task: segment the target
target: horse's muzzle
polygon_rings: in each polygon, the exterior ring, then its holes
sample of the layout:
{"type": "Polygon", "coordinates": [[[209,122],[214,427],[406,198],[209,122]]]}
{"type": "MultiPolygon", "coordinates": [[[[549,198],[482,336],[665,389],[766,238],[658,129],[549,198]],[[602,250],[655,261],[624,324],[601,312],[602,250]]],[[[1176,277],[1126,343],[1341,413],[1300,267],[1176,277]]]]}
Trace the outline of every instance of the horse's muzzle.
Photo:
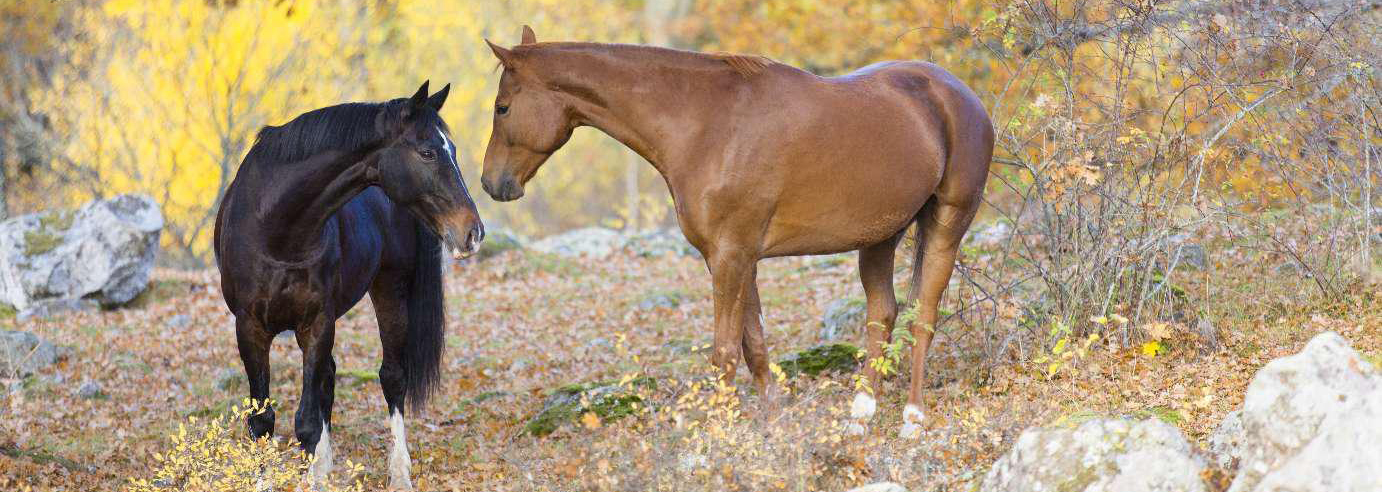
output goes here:
{"type": "Polygon", "coordinates": [[[477,251],[485,235],[485,230],[482,222],[477,219],[467,220],[463,219],[453,222],[453,224],[463,224],[458,227],[453,225],[447,228],[444,239],[448,251],[454,259],[458,260],[469,256],[477,251]]]}
{"type": "Polygon", "coordinates": [[[496,180],[482,179],[482,188],[494,199],[501,202],[512,201],[522,197],[524,193],[523,189],[512,176],[506,176],[496,180]]]}

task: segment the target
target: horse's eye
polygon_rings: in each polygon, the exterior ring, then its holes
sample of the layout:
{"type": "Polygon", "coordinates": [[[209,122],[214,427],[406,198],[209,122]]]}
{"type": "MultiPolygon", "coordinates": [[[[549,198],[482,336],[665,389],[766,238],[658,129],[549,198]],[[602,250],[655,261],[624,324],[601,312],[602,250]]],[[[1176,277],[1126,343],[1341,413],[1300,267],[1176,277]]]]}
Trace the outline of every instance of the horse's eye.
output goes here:
{"type": "Polygon", "coordinates": [[[435,152],[430,149],[423,149],[418,152],[421,157],[426,160],[433,160],[436,156],[435,152]]]}
{"type": "Polygon", "coordinates": [[[501,105],[496,107],[496,113],[500,115],[504,115],[508,113],[509,107],[510,106],[505,105],[501,105]]]}

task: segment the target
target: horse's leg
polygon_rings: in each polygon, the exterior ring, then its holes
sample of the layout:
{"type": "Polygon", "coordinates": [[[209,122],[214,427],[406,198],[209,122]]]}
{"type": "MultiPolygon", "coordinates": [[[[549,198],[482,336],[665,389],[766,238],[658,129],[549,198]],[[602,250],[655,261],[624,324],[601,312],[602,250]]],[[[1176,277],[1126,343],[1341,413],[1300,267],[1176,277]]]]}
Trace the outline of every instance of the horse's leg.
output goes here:
{"type": "Polygon", "coordinates": [[[250,397],[255,403],[265,405],[264,411],[247,417],[247,426],[252,437],[259,438],[273,435],[275,416],[273,408],[268,406],[270,375],[270,359],[269,352],[273,336],[263,326],[248,315],[236,315],[236,332],[238,348],[248,381],[250,397]]]}
{"type": "Polygon", "coordinates": [[[742,329],[741,346],[745,360],[754,380],[754,384],[760,395],[760,404],[764,415],[775,413],[777,401],[776,383],[769,368],[769,359],[763,332],[763,321],[761,313],[761,306],[756,283],[756,265],[750,267],[749,280],[742,298],[742,329]]]}
{"type": "Polygon", "coordinates": [[[911,385],[907,404],[904,409],[903,420],[900,436],[909,439],[920,438],[924,416],[922,409],[921,394],[925,384],[926,360],[938,318],[939,302],[953,272],[956,257],[963,236],[972,220],[978,205],[977,199],[970,203],[948,203],[938,197],[929,202],[919,213],[917,242],[917,260],[921,262],[914,272],[920,282],[913,282],[918,292],[914,292],[919,312],[911,327],[912,334],[916,341],[912,352],[911,385]]]}
{"type": "Polygon", "coordinates": [[[857,391],[851,406],[851,416],[856,422],[849,427],[853,433],[862,433],[865,429],[864,425],[873,417],[877,407],[876,399],[880,397],[882,386],[882,376],[874,366],[884,356],[883,345],[889,342],[893,324],[897,314],[897,307],[893,286],[894,251],[903,232],[885,241],[859,250],[859,275],[865,293],[867,308],[865,344],[867,355],[863,374],[869,385],[869,392],[857,391]]]}
{"type": "Polygon", "coordinates": [[[326,313],[320,313],[313,322],[296,330],[297,340],[303,356],[303,387],[302,396],[295,418],[295,434],[303,450],[312,453],[315,457],[310,469],[313,484],[323,483],[331,471],[333,459],[333,453],[330,435],[331,408],[334,397],[335,364],[332,355],[334,343],[334,319],[326,313]]]}
{"type": "Polygon", "coordinates": [[[720,248],[707,260],[712,276],[715,325],[712,357],[712,363],[721,370],[721,381],[727,385],[733,385],[737,362],[741,355],[741,349],[743,342],[743,312],[745,303],[741,302],[747,288],[754,280],[751,275],[757,259],[739,247],[720,248]]]}
{"type": "Polygon", "coordinates": [[[382,361],[379,371],[379,380],[388,409],[390,429],[393,441],[388,458],[389,488],[397,490],[412,490],[410,475],[410,458],[407,446],[404,422],[404,412],[406,393],[406,375],[403,365],[406,345],[407,323],[407,302],[402,298],[403,287],[396,282],[382,277],[371,287],[370,296],[375,308],[383,354],[382,361]]]}

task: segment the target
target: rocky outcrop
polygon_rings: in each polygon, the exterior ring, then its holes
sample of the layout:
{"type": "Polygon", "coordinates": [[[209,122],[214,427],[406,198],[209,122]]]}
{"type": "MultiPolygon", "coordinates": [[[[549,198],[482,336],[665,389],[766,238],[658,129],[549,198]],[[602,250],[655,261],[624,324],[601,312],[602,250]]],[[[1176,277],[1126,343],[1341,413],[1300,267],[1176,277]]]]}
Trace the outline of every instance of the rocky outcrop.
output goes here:
{"type": "Polygon", "coordinates": [[[12,218],[0,224],[0,302],[9,304],[21,311],[42,300],[90,298],[106,306],[120,305],[132,299],[147,287],[163,223],[162,214],[152,198],[142,195],[122,195],[113,198],[91,201],[75,211],[51,211],[12,218]]]}
{"type": "Polygon", "coordinates": [[[1234,418],[1227,418],[1211,437],[1210,442],[1217,461],[1228,464],[1237,463],[1237,473],[1228,491],[1358,492],[1382,490],[1382,404],[1382,377],[1377,368],[1365,360],[1340,336],[1331,331],[1315,336],[1300,353],[1274,360],[1258,371],[1247,390],[1243,407],[1234,418]]]}
{"type": "Polygon", "coordinates": [[[584,257],[597,259],[604,258],[608,256],[625,245],[625,237],[616,231],[600,227],[586,227],[547,237],[533,243],[529,247],[534,251],[566,257],[584,257]]]}
{"type": "Polygon", "coordinates": [[[833,300],[827,305],[825,313],[822,318],[819,335],[820,339],[824,341],[831,341],[839,339],[852,339],[855,333],[863,329],[866,317],[866,303],[863,299],[852,297],[833,300]]]}
{"type": "Polygon", "coordinates": [[[1176,428],[1157,420],[1094,419],[1074,428],[1034,428],[1024,431],[1011,450],[994,464],[978,490],[985,492],[1037,491],[1106,492],[1198,492],[1207,490],[1200,475],[1206,465],[1176,428]]]}
{"type": "Polygon", "coordinates": [[[54,364],[66,356],[69,350],[46,341],[31,333],[18,331],[0,330],[0,377],[18,376],[25,377],[43,368],[54,364]]]}
{"type": "Polygon", "coordinates": [[[700,253],[687,240],[679,229],[667,229],[665,230],[651,230],[634,233],[628,236],[625,247],[636,256],[648,258],[654,258],[674,256],[699,257],[700,253]]]}

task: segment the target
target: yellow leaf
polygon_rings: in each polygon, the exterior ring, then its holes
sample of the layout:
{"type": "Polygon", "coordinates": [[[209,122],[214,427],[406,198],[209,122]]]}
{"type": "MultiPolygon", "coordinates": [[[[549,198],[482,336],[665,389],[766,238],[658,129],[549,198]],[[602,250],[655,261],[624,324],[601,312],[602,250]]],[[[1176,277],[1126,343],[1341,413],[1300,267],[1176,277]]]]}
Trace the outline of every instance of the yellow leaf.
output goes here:
{"type": "Polygon", "coordinates": [[[1166,350],[1166,347],[1158,341],[1150,341],[1145,343],[1141,347],[1141,353],[1146,356],[1153,357],[1163,354],[1166,350]]]}
{"type": "Polygon", "coordinates": [[[602,427],[601,419],[594,412],[585,412],[581,418],[582,424],[589,429],[598,429],[602,427]]]}

